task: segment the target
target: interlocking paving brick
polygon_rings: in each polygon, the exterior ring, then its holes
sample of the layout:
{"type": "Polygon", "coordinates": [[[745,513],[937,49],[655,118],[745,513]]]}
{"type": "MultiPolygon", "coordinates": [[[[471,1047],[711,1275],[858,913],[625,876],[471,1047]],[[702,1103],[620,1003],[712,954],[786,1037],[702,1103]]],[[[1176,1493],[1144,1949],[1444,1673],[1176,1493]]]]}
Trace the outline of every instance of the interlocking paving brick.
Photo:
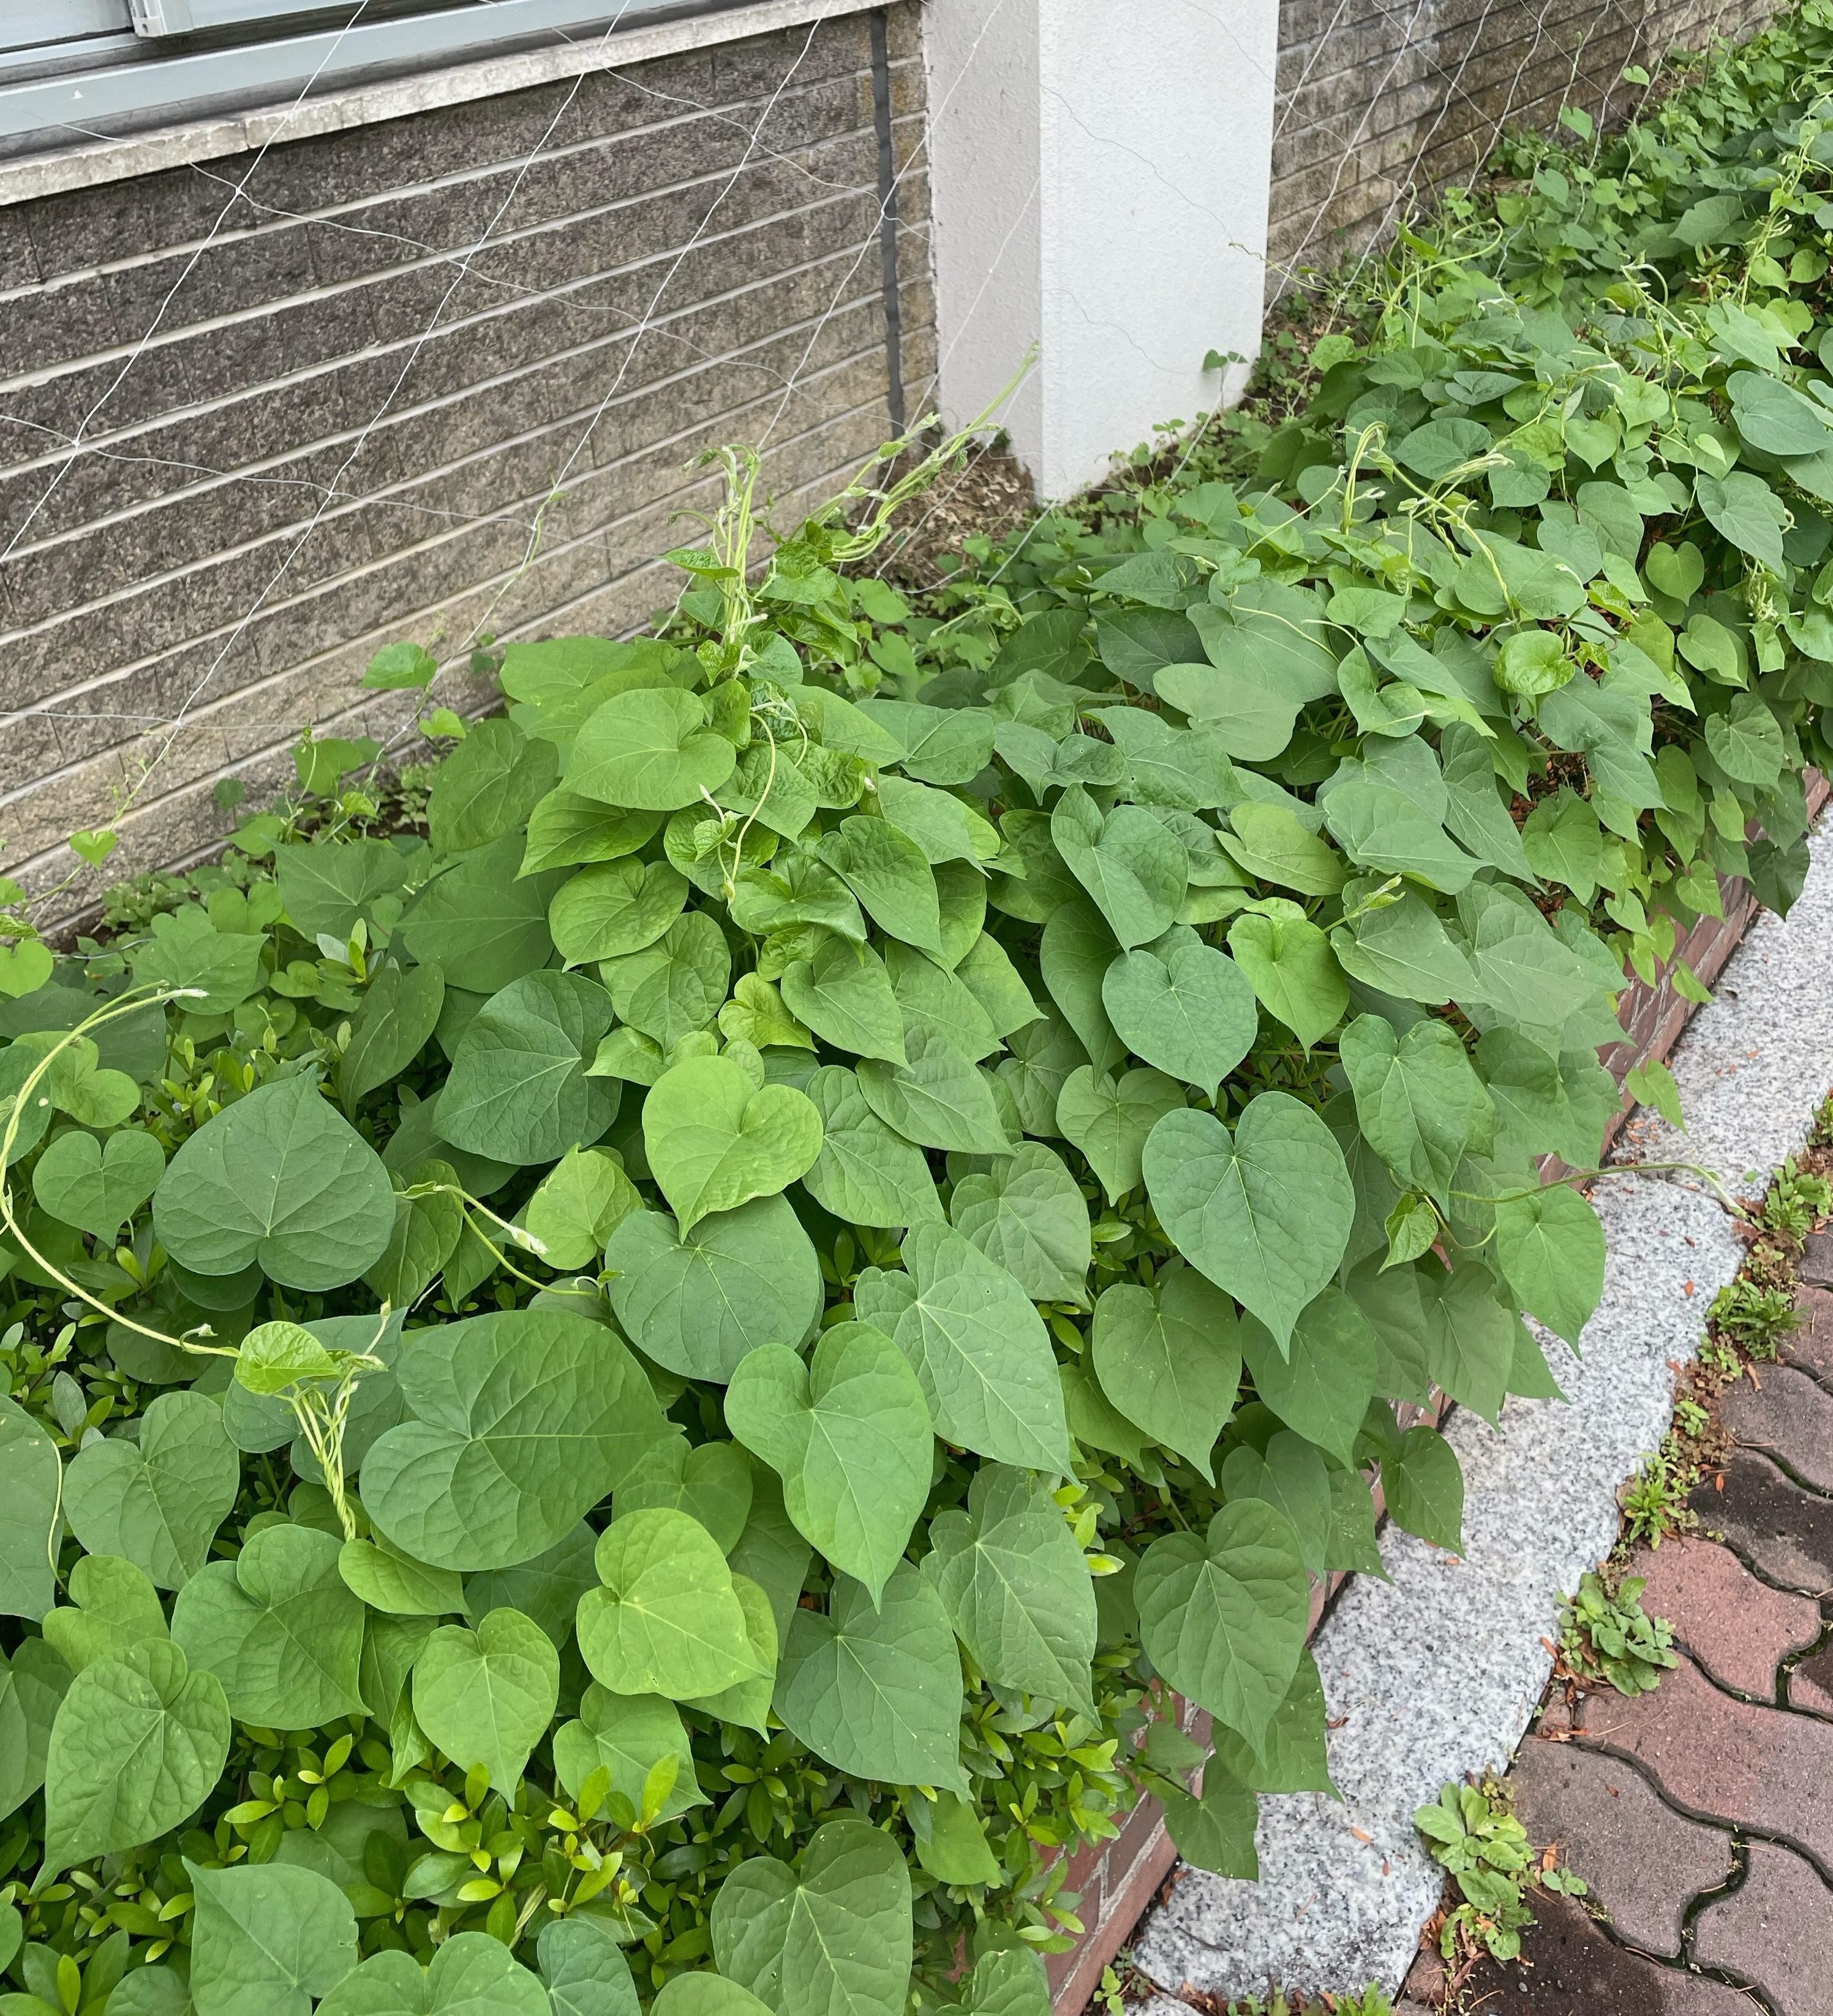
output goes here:
{"type": "Polygon", "coordinates": [[[1737,1382],[1721,1396],[1719,1409],[1722,1424],[1738,1444],[1771,1453],[1805,1482],[1824,1489],[1833,1489],[1833,1395],[1802,1372],[1781,1365],[1762,1369],[1760,1387],[1745,1379],[1737,1382]]]}
{"type": "MultiPolygon", "coordinates": [[[[1671,1802],[1689,1812],[1784,1839],[1833,1869],[1833,1801],[1824,1795],[1833,1782],[1833,1726],[1808,1716],[1737,1700],[1713,1686],[1689,1661],[1683,1660],[1654,1692],[1634,1697],[1594,1695],[1583,1700],[1571,1740],[1635,1760],[1671,1802]]],[[[1565,1716],[1558,1708],[1542,1723],[1557,1733],[1565,1716]]]]}
{"type": "MultiPolygon", "coordinates": [[[[1802,1285],[1797,1290],[1796,1306],[1802,1318],[1799,1327],[1786,1338],[1781,1348],[1784,1362],[1797,1366],[1833,1388],[1833,1292],[1825,1287],[1802,1285]]],[[[1833,1239],[1833,1233],[1814,1236],[1833,1239]]]]}
{"type": "Polygon", "coordinates": [[[1772,1589],[1756,1579],[1729,1549],[1702,1539],[1680,1536],[1666,1540],[1659,1549],[1637,1549],[1626,1571],[1647,1582],[1640,1601],[1646,1614],[1671,1622],[1678,1642],[1715,1679],[1741,1692],[1774,1700],[1777,1665],[1786,1654],[1813,1644],[1823,1628],[1818,1606],[1810,1599],[1772,1589]]]}
{"type": "MultiPolygon", "coordinates": [[[[1666,1967],[1616,1946],[1576,1900],[1548,1894],[1534,1899],[1536,1925],[1524,1934],[1521,1960],[1504,1967],[1483,1960],[1464,1986],[1462,2007],[1508,2016],[1756,2016],[1750,2000],[1730,1987],[1679,1968],[1666,1967]]],[[[1422,1954],[1407,1980],[1408,1990],[1431,2003],[1443,1976],[1435,1954],[1422,1954]]]]}
{"type": "Polygon", "coordinates": [[[1826,2016],[1833,1989],[1833,1894],[1808,1863],[1786,1849],[1757,1841],[1752,1845],[1749,1874],[1741,1887],[1703,1910],[1696,1929],[1696,1953],[1701,1963],[1736,1975],[1767,1993],[1780,2016],[1826,2016]]]}
{"type": "Polygon", "coordinates": [[[1806,1237],[1798,1271],[1802,1282],[1824,1287],[1833,1287],[1833,1226],[1810,1233],[1806,1237]]]}
{"type": "Polygon", "coordinates": [[[1690,1496],[1688,1503],[1706,1528],[1720,1532],[1741,1557],[1768,1580],[1817,1594],[1833,1591],[1833,1503],[1799,1489],[1765,1457],[1753,1451],[1733,1450],[1720,1478],[1705,1479],[1690,1496]]]}
{"type": "Polygon", "coordinates": [[[1790,1676],[1789,1705],[1793,1708],[1833,1717],[1833,1645],[1799,1662],[1790,1676]]]}
{"type": "Polygon", "coordinates": [[[1724,1882],[1732,1866],[1729,1835],[1677,1814],[1665,1804],[1634,1767],[1576,1745],[1530,1738],[1524,1743],[1511,1773],[1516,1815],[1536,1848],[1556,1844],[1562,1861],[1583,1878],[1620,1935],[1631,1944],[1669,1958],[1680,1955],[1684,1909],[1697,1895],[1724,1882]]]}

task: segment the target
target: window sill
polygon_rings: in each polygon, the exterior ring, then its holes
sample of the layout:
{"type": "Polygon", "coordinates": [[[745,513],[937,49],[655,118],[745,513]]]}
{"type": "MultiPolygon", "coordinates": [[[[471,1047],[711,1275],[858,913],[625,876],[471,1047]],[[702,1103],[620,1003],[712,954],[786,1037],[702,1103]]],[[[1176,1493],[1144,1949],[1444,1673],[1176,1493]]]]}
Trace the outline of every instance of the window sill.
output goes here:
{"type": "MultiPolygon", "coordinates": [[[[322,92],[157,125],[118,136],[89,139],[0,160],[0,207],[244,153],[268,145],[359,127],[868,9],[875,0],[726,0],[726,3],[660,20],[648,20],[585,39],[492,52],[444,66],[332,85],[322,92]]],[[[233,55],[246,60],[279,45],[253,44],[210,58],[177,57],[122,69],[82,73],[56,81],[63,87],[99,85],[102,78],[136,80],[147,94],[146,117],[174,109],[157,75],[174,77],[168,64],[199,64],[233,55]]],[[[23,93],[43,86],[0,86],[0,145],[3,145],[7,100],[20,117],[23,93]]],[[[209,92],[207,83],[184,94],[193,104],[209,92]]]]}

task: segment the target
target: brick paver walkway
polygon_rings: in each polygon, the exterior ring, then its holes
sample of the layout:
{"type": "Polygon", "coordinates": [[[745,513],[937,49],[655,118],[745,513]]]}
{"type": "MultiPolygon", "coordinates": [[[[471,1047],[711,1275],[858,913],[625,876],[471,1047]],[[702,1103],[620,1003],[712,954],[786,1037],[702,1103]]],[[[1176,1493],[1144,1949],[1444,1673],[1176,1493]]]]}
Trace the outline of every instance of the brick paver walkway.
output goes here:
{"type": "MultiPolygon", "coordinates": [[[[1719,1413],[1734,1446],[1723,1470],[1694,1492],[1702,1536],[1670,1540],[1632,1568],[1648,1578],[1644,1608],[1671,1621],[1683,1659],[1654,1693],[1630,1700],[1608,1691],[1550,1705],[1521,1748],[1511,1773],[1517,1813],[1536,1845],[1553,1843],[1590,1888],[1589,1903],[1541,1897],[1519,1967],[1482,1969],[1465,1989],[1466,2007],[1529,2016],[1833,2016],[1833,1238],[1813,1240],[1801,1296],[1807,1319],[1773,1365],[1727,1392],[1719,1413]]],[[[1408,1985],[1411,1994],[1436,2007],[1436,1957],[1423,1956],[1408,1985]]]]}

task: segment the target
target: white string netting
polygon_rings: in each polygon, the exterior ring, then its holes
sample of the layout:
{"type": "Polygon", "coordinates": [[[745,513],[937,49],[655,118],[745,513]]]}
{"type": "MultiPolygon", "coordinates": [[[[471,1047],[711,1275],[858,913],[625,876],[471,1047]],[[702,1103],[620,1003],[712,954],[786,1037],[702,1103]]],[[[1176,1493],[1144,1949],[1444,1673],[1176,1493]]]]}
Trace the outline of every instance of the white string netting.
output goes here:
{"type": "MultiPolygon", "coordinates": [[[[0,734],[11,733],[16,750],[20,725],[33,720],[113,724],[120,735],[102,759],[116,768],[111,804],[95,803],[98,755],[91,749],[21,777],[0,765],[0,816],[45,794],[72,795],[95,823],[129,830],[169,796],[194,796],[213,783],[223,764],[173,763],[174,751],[188,732],[207,733],[235,748],[227,765],[232,772],[269,773],[304,728],[367,732],[382,740],[385,758],[411,745],[416,731],[412,704],[387,694],[342,693],[313,722],[288,702],[286,687],[300,682],[301,668],[294,666],[232,686],[221,682],[225,666],[258,621],[307,607],[322,589],[299,564],[326,521],[362,515],[412,527],[423,541],[439,542],[480,527],[507,527],[516,536],[516,556],[492,578],[466,583],[462,600],[473,611],[458,633],[438,639],[448,659],[462,663],[473,641],[493,631],[499,612],[507,614],[504,636],[564,629],[566,607],[527,610],[512,601],[543,560],[603,534],[604,523],[588,518],[584,531],[545,545],[549,528],[602,473],[592,462],[591,448],[602,424],[626,390],[645,345],[668,344],[687,370],[713,362],[731,365],[731,353],[713,350],[674,322],[690,321],[699,302],[673,301],[670,293],[693,252],[722,235],[728,202],[749,171],[762,163],[783,169],[838,203],[868,197],[867,229],[820,256],[839,275],[786,370],[761,357],[739,358],[739,367],[767,388],[763,399],[746,400],[739,413],[758,448],[793,449],[799,437],[779,433],[796,401],[822,376],[821,340],[838,316],[860,303],[859,277],[879,250],[887,210],[926,168],[926,139],[918,135],[882,191],[875,167],[869,179],[839,181],[818,172],[823,138],[788,148],[775,146],[766,131],[823,34],[843,31],[846,20],[815,20],[803,31],[783,31],[785,67],[753,113],[655,86],[611,60],[613,41],[633,0],[622,0],[616,16],[593,41],[602,45],[605,62],[580,67],[532,147],[508,162],[479,159],[471,171],[476,178],[507,176],[507,185],[483,228],[469,243],[454,249],[355,219],[386,199],[370,196],[309,211],[270,200],[255,185],[264,163],[312,96],[321,73],[332,67],[342,39],[362,20],[370,0],[358,0],[330,41],[314,72],[237,174],[198,164],[191,173],[227,192],[212,223],[196,242],[138,337],[113,351],[119,363],[70,431],[0,409],[0,423],[14,438],[36,437],[40,452],[12,464],[14,481],[42,469],[46,479],[0,550],[0,583],[9,562],[31,556],[45,514],[81,463],[159,469],[179,479],[179,490],[294,490],[310,510],[277,533],[261,533],[253,545],[281,550],[251,596],[192,646],[200,664],[175,706],[160,714],[110,709],[103,702],[149,661],[140,659],[96,674],[52,697],[0,715],[0,734]],[[699,117],[738,129],[744,141],[735,166],[701,178],[711,194],[686,239],[660,261],[660,277],[636,309],[592,298],[591,290],[606,276],[586,275],[563,295],[566,308],[602,319],[608,333],[598,347],[619,351],[614,363],[606,360],[600,396],[558,428],[548,477],[537,495],[510,495],[483,509],[458,509],[408,494],[424,487],[425,475],[412,469],[397,479],[362,489],[347,486],[358,461],[381,430],[426,420],[429,407],[408,393],[414,366],[429,343],[489,329],[500,317],[555,302],[555,292],[478,269],[482,255],[514,247],[552,227],[545,218],[517,219],[516,202],[535,169],[606,145],[615,135],[570,135],[569,119],[589,77],[601,73],[688,119],[699,117]],[[415,333],[388,346],[387,355],[399,361],[381,398],[360,422],[323,439],[228,465],[169,458],[134,445],[168,425],[174,416],[163,411],[112,423],[124,391],[149,356],[184,337],[181,300],[208,253],[229,239],[304,228],[357,237],[401,254],[401,266],[450,272],[429,315],[415,333]],[[494,299],[448,319],[448,310],[465,285],[494,299]],[[335,459],[328,481],[286,465],[305,459],[307,449],[315,460],[335,459]]],[[[1419,119],[1404,169],[1390,177],[1391,194],[1377,216],[1353,220],[1364,246],[1347,275],[1351,284],[1385,243],[1396,220],[1431,196],[1421,178],[1449,122],[1461,122],[1456,135],[1458,160],[1472,166],[1488,154],[1506,127],[1528,107],[1550,114],[1562,94],[1549,96],[1543,51],[1547,40],[1571,33],[1571,16],[1548,25],[1558,0],[1543,0],[1526,35],[1515,32],[1525,11],[1518,0],[1486,0],[1473,29],[1447,31],[1457,49],[1454,65],[1440,61],[1438,37],[1415,32],[1433,16],[1432,0],[1399,0],[1382,17],[1393,26],[1392,53],[1350,110],[1327,121],[1332,143],[1341,145],[1336,171],[1322,198],[1306,214],[1302,231],[1275,221],[1278,242],[1292,246],[1271,269],[1271,297],[1277,301],[1310,266],[1321,264],[1339,223],[1342,193],[1371,180],[1363,157],[1396,77],[1432,84],[1432,116],[1419,119]],[[1519,52],[1504,91],[1473,93],[1465,83],[1471,66],[1489,62],[1500,50],[1519,52]],[[1505,42],[1489,33],[1493,20],[1500,23],[1505,42]]],[[[1587,77],[1587,59],[1601,42],[1628,41],[1631,57],[1648,62],[1664,48],[1647,49],[1648,0],[1602,0],[1571,50],[1564,92],[1586,85],[1600,124],[1637,106],[1625,103],[1619,56],[1601,79],[1587,77]]],[[[1345,18],[1357,0],[1336,0],[1333,15],[1310,45],[1290,82],[1277,88],[1274,172],[1277,187],[1281,142],[1303,110],[1307,87],[1317,76],[1328,78],[1345,18]]],[[[904,536],[914,541],[977,479],[976,461],[993,445],[989,438],[938,486],[904,536]]],[[[59,875],[70,859],[59,844],[6,862],[8,873],[40,884],[59,875]]],[[[1722,0],[1688,22],[1695,31],[1680,38],[1695,45],[1712,39],[1730,16],[1748,14],[1750,0],[1722,0]]],[[[109,514],[110,535],[131,537],[133,524],[171,504],[174,491],[164,489],[109,514]]],[[[444,603],[391,612],[378,628],[390,635],[412,635],[440,621],[444,603]]],[[[946,350],[913,384],[921,412],[948,361],[946,350]]],[[[993,0],[961,74],[964,77],[1008,0],[993,0]]],[[[1009,193],[1014,236],[1038,191],[1036,186],[1009,193]]],[[[1007,555],[1009,565],[1048,513],[1035,514],[1007,555]]],[[[924,227],[899,225],[900,232],[927,255],[924,227]]],[[[980,305],[976,295],[951,340],[958,343],[980,305]]],[[[503,450],[492,443],[467,459],[483,466],[503,450]]],[[[1203,437],[1201,426],[1184,438],[1179,467],[1203,437]]],[[[161,865],[176,866],[211,851],[212,841],[161,865]]],[[[38,644],[38,635],[0,635],[0,643],[38,644]]],[[[983,295],[1003,263],[1003,250],[981,284],[983,295]]],[[[47,639],[55,635],[55,621],[35,626],[47,639]]],[[[1227,0],[1202,0],[1206,13],[1227,0]]],[[[778,341],[787,333],[773,329],[766,343],[778,341]]],[[[926,108],[932,120],[943,109],[939,103],[926,108]]],[[[123,592],[130,602],[139,583],[123,592]]],[[[818,417],[806,431],[820,433],[818,417]]]]}

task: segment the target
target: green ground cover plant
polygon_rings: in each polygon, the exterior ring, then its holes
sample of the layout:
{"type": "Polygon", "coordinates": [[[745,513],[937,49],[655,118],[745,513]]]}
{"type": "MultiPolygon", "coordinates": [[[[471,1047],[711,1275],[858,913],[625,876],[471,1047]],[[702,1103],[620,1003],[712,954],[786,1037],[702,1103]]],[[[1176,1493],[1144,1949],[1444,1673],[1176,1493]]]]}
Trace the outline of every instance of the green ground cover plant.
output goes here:
{"type": "MultiPolygon", "coordinates": [[[[1376,275],[1355,327],[1315,347],[1316,397],[1274,433],[1216,428],[1140,480],[1044,520],[914,606],[869,573],[889,518],[926,473],[818,517],[753,574],[756,462],[737,452],[674,616],[653,636],[512,643],[495,658],[503,713],[428,718],[450,747],[390,813],[363,779],[373,745],[307,738],[293,798],[243,819],[223,866],[119,894],[110,937],[56,953],[14,901],[0,962],[5,1327],[0,1338],[0,1956],[22,2010],[153,2016],[496,2008],[604,2016],[1044,2011],[1040,1960],[1081,1930],[1066,1867],[1149,1788],[1190,1859],[1251,1877],[1260,1793],[1331,1787],[1306,1618],[1318,1578],[1381,1568],[1369,1481],[1403,1529],[1457,1547],[1462,1482],[1444,1438],[1396,1413],[1442,1392],[1485,1415],[1555,1385],[1522,1312],[1575,1342],[1602,1284],[1603,1235],[1579,1190],[1536,1165],[1591,1167],[1618,1094],[1597,1060],[1629,972],[1652,977],[1732,873],[1784,909],[1806,873],[1804,787],[1833,672],[1833,387],[1824,369],[1833,16],[1818,0],[1614,142],[1519,142],[1502,193],[1456,200],[1376,275]],[[1208,1762],[1173,1724],[1148,1712],[1168,1687],[1214,1718],[1208,1762]]],[[[376,657],[372,686],[426,689],[435,661],[404,641],[376,657]]]]}

